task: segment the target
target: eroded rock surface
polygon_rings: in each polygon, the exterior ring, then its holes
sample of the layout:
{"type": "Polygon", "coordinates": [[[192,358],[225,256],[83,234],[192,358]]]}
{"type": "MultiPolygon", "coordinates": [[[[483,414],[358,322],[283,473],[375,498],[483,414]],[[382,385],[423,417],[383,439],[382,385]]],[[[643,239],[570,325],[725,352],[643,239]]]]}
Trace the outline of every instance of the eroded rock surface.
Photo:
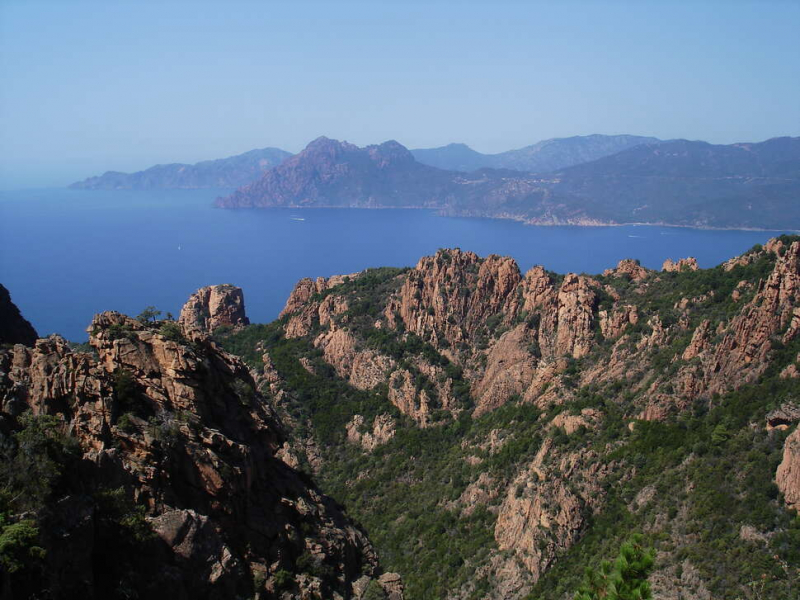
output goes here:
{"type": "Polygon", "coordinates": [[[783,494],[787,506],[795,510],[800,511],[800,427],[786,438],[782,461],[779,466],[776,473],[776,483],[783,494]]]}
{"type": "MultiPolygon", "coordinates": [[[[0,406],[3,418],[12,419],[24,413],[57,415],[80,446],[83,467],[73,483],[85,492],[98,485],[121,488],[130,501],[143,508],[156,537],[152,544],[152,572],[138,584],[145,593],[214,598],[275,594],[278,584],[293,597],[302,597],[314,590],[326,597],[350,597],[353,583],[361,577],[377,578],[380,574],[374,551],[365,536],[348,522],[337,506],[275,455],[285,444],[280,422],[258,392],[245,364],[200,336],[190,344],[165,337],[157,329],[115,312],[97,314],[89,329],[91,344],[97,355],[75,352],[58,336],[39,340],[33,349],[19,345],[0,353],[0,406]],[[327,566],[301,576],[296,566],[303,555],[306,562],[327,566]]],[[[54,564],[72,552],[78,557],[91,550],[93,513],[89,503],[87,535],[67,534],[47,555],[54,564]]],[[[84,581],[84,597],[100,592],[84,581]]],[[[56,506],[52,519],[64,517],[56,506]]],[[[90,577],[91,573],[78,573],[69,577],[90,577]]],[[[187,334],[194,330],[194,322],[187,326],[187,334]]]]}
{"type": "Polygon", "coordinates": [[[193,294],[182,308],[178,321],[187,332],[192,331],[204,334],[209,334],[219,327],[224,326],[236,328],[248,325],[250,320],[246,317],[243,293],[240,288],[226,284],[202,287],[193,294]]]}

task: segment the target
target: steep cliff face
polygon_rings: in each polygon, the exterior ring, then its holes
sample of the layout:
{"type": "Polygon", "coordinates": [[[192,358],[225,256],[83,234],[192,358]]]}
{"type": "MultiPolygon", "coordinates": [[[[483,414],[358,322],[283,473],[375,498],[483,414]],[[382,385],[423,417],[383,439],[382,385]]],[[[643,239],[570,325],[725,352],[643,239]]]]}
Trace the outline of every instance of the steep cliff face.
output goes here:
{"type": "Polygon", "coordinates": [[[37,333],[33,327],[22,315],[16,305],[12,302],[10,294],[6,288],[0,284],[0,344],[23,344],[28,346],[32,346],[38,337],[37,333]]]}
{"type": "Polygon", "coordinates": [[[410,272],[397,296],[389,301],[384,313],[392,326],[395,322],[395,314],[399,317],[406,329],[424,339],[430,338],[434,345],[440,345],[439,340],[444,339],[452,346],[471,341],[490,317],[504,317],[504,313],[513,313],[519,300],[511,294],[521,280],[519,269],[513,259],[491,256],[482,261],[475,253],[455,249],[439,251],[435,256],[421,259],[414,270],[410,272]]]}
{"type": "MultiPolygon", "coordinates": [[[[796,242],[787,247],[782,245],[775,254],[776,260],[774,268],[765,281],[760,281],[751,301],[743,306],[740,313],[732,319],[727,327],[721,330],[724,336],[712,351],[706,351],[707,359],[704,365],[704,387],[711,393],[726,390],[733,381],[738,385],[753,381],[765,371],[769,365],[768,355],[773,351],[776,343],[788,344],[795,338],[800,330],[800,309],[798,305],[800,286],[800,243],[796,242]]],[[[696,346],[703,344],[708,337],[707,326],[694,333],[698,338],[687,351],[701,355],[696,346]]]]}
{"type": "MultiPolygon", "coordinates": [[[[29,409],[34,415],[55,415],[78,446],[80,465],[43,518],[45,527],[61,527],[60,540],[47,548],[45,576],[39,587],[56,597],[110,597],[117,593],[113,586],[123,585],[140,594],[177,597],[226,598],[242,596],[268,598],[353,597],[355,581],[379,577],[377,558],[366,536],[348,521],[338,506],[276,456],[285,439],[274,412],[260,395],[246,365],[197,334],[192,320],[182,332],[193,340],[178,336],[172,328],[146,325],[118,313],[108,312],[96,316],[89,329],[94,355],[70,351],[68,344],[56,336],[38,341],[33,349],[19,345],[0,353],[0,415],[5,428],[29,409]],[[146,522],[137,551],[125,560],[137,561],[140,577],[119,580],[119,565],[107,567],[96,558],[110,535],[98,507],[104,489],[119,489],[120,498],[141,509],[146,522]]],[[[206,316],[211,319],[220,315],[212,301],[206,316]]],[[[211,289],[203,298],[214,298],[211,289]]]]}
{"type": "Polygon", "coordinates": [[[236,328],[248,325],[250,320],[246,317],[243,293],[240,288],[227,284],[204,287],[196,291],[183,306],[180,314],[179,322],[186,331],[192,331],[204,334],[209,334],[219,327],[224,326],[236,328]]]}

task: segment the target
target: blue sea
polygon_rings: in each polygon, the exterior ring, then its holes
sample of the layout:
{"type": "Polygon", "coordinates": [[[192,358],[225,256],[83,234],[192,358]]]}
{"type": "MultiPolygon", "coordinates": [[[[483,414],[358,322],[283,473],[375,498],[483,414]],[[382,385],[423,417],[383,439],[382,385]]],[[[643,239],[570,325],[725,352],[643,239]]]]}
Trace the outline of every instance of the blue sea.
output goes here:
{"type": "Polygon", "coordinates": [[[212,207],[213,199],[229,190],[91,191],[55,189],[0,193],[0,282],[10,290],[14,302],[42,336],[56,332],[74,341],[84,341],[93,314],[110,309],[136,316],[149,304],[177,316],[184,301],[197,287],[228,282],[243,287],[247,312],[253,322],[268,322],[276,318],[296,281],[303,277],[329,276],[380,266],[414,266],[420,257],[444,247],[458,247],[484,255],[492,253],[515,257],[523,271],[538,263],[556,272],[600,273],[624,258],[638,258],[645,267],[659,268],[665,259],[694,255],[703,267],[713,266],[781,232],[722,231],[642,226],[608,227],[534,227],[503,220],[440,217],[428,210],[288,209],[221,210],[212,207]]]}

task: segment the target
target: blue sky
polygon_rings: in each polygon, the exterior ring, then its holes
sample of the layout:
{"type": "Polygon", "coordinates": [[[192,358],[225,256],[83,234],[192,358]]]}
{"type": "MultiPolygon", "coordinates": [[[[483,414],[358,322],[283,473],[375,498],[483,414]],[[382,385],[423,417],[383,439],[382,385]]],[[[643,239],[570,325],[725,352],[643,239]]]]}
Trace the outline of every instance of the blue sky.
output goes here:
{"type": "Polygon", "coordinates": [[[59,186],[107,170],[133,171],[163,162],[195,162],[271,145],[297,152],[319,134],[363,145],[394,139],[410,147],[431,147],[459,140],[487,153],[524,146],[546,138],[595,133],[630,133],[731,143],[800,133],[800,2],[789,1],[531,2],[388,2],[150,1],[0,0],[0,188],[59,186]]]}

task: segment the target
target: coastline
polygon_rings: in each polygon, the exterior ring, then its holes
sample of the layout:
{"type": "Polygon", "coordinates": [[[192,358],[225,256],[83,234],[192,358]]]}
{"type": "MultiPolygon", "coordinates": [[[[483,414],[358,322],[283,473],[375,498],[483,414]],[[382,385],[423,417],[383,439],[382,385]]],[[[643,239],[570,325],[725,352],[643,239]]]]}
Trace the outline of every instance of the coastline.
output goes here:
{"type": "Polygon", "coordinates": [[[547,220],[533,219],[525,216],[506,213],[496,214],[471,214],[467,212],[450,211],[450,209],[433,206],[367,206],[351,205],[347,206],[337,205],[298,205],[294,204],[279,206],[221,206],[215,201],[214,208],[229,210],[239,210],[282,209],[293,210],[316,209],[347,209],[370,210],[427,210],[435,212],[437,216],[462,218],[479,219],[509,220],[518,222],[528,226],[553,227],[618,227],[631,226],[664,227],[686,229],[717,231],[747,231],[773,233],[800,233],[800,228],[779,229],[755,227],[726,227],[700,224],[690,225],[661,222],[614,222],[591,219],[563,220],[547,220]]]}

